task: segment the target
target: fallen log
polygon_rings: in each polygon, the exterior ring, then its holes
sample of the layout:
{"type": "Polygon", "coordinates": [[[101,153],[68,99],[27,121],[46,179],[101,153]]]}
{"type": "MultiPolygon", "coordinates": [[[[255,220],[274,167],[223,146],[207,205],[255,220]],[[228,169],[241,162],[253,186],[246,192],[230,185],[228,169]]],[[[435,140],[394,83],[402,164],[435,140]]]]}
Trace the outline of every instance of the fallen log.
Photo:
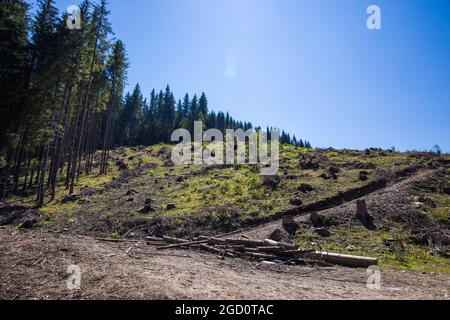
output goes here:
{"type": "Polygon", "coordinates": [[[162,239],[167,242],[177,244],[185,243],[189,242],[189,240],[177,238],[172,237],[168,236],[163,236],[163,238],[162,239]]]}
{"type": "Polygon", "coordinates": [[[269,239],[265,239],[264,242],[264,246],[266,246],[271,247],[276,246],[284,248],[295,249],[298,247],[294,245],[289,243],[283,242],[279,242],[269,239]]]}
{"type": "Polygon", "coordinates": [[[131,239],[113,238],[94,238],[95,240],[104,242],[119,243],[144,243],[154,245],[161,245],[161,242],[154,241],[148,240],[131,239]]]}
{"type": "MultiPolygon", "coordinates": [[[[207,239],[209,245],[226,245],[227,243],[224,239],[212,238],[206,238],[206,241],[207,239]]],[[[199,237],[202,239],[203,239],[203,237],[199,237]]]]}
{"type": "Polygon", "coordinates": [[[270,239],[265,239],[264,241],[264,245],[267,246],[278,246],[278,242],[270,239]]]}
{"type": "Polygon", "coordinates": [[[225,239],[225,242],[234,245],[243,245],[247,247],[253,247],[264,246],[264,241],[253,240],[241,239],[225,239]]]}
{"type": "Polygon", "coordinates": [[[227,250],[245,251],[246,247],[242,245],[215,245],[214,247],[218,249],[227,250]]]}
{"type": "Polygon", "coordinates": [[[226,256],[229,257],[234,258],[235,256],[234,254],[226,250],[222,250],[206,244],[201,244],[200,247],[201,248],[204,250],[220,255],[226,256]]]}
{"type": "Polygon", "coordinates": [[[247,252],[260,253],[260,251],[255,247],[245,247],[245,252],[247,252]]]}
{"type": "Polygon", "coordinates": [[[164,240],[163,238],[148,236],[147,235],[146,240],[151,241],[164,241],[164,240]]]}
{"type": "Polygon", "coordinates": [[[372,265],[378,265],[378,260],[377,258],[357,256],[350,255],[316,251],[311,253],[304,254],[302,257],[308,259],[316,260],[320,260],[328,263],[350,267],[359,268],[366,268],[372,265]]]}
{"type": "Polygon", "coordinates": [[[178,243],[161,247],[157,247],[156,249],[158,250],[162,250],[176,248],[187,246],[192,246],[197,245],[204,244],[208,242],[208,240],[198,240],[200,241],[195,241],[189,242],[189,241],[181,243],[178,243]]]}
{"type": "Polygon", "coordinates": [[[256,247],[256,250],[260,252],[268,252],[277,254],[283,252],[284,250],[284,248],[277,246],[266,246],[262,247],[256,247]]]}
{"type": "Polygon", "coordinates": [[[271,261],[274,260],[279,260],[280,258],[274,255],[267,254],[255,252],[245,252],[245,255],[253,258],[265,260],[271,261]]]}

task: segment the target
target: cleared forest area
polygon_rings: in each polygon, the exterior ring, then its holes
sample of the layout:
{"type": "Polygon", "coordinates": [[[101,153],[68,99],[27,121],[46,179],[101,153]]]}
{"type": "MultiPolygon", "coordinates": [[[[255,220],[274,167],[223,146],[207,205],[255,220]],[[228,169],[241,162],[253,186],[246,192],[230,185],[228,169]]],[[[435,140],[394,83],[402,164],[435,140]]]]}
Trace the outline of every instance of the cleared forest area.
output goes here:
{"type": "MultiPolygon", "coordinates": [[[[175,278],[168,288],[153,289],[150,295],[146,289],[129,297],[147,298],[186,297],[210,297],[192,286],[185,295],[172,293],[179,281],[190,281],[204,275],[188,262],[195,256],[201,264],[213,259],[214,268],[238,268],[244,272],[260,272],[275,275],[286,268],[285,276],[299,284],[305,283],[303,277],[295,278],[294,273],[314,270],[308,285],[313,286],[314,298],[354,297],[343,293],[334,284],[351,276],[361,297],[412,298],[416,293],[407,291],[392,292],[367,290],[366,285],[367,275],[365,269],[350,268],[334,263],[322,263],[319,258],[305,255],[298,259],[300,253],[325,252],[375,258],[382,271],[394,282],[411,281],[422,284],[439,279],[432,288],[417,297],[445,298],[444,292],[449,284],[449,179],[448,156],[428,153],[401,153],[389,151],[313,150],[286,145],[281,148],[281,170],[278,176],[271,177],[272,184],[253,166],[172,166],[169,161],[170,145],[159,145],[151,147],[123,148],[111,151],[112,165],[108,175],[91,174],[78,181],[72,194],[46,202],[42,208],[35,209],[33,192],[15,197],[0,209],[3,218],[13,211],[15,215],[1,231],[3,239],[2,266],[19,262],[20,268],[9,268],[7,283],[16,284],[16,290],[5,291],[6,297],[22,296],[16,275],[40,267],[44,278],[49,277],[47,252],[52,252],[52,259],[68,259],[83,264],[96,248],[102,248],[102,257],[115,272],[131,263],[134,268],[148,269],[148,259],[157,259],[158,265],[150,268],[163,268],[165,257],[174,263],[180,258],[179,271],[188,272],[183,280],[175,278]],[[331,272],[335,278],[329,280],[332,294],[314,288],[320,270],[322,276],[331,272]],[[365,200],[372,225],[365,225],[357,216],[357,201],[365,200]],[[23,266],[19,253],[32,247],[33,257],[23,266]],[[273,247],[263,248],[265,239],[272,239],[283,251],[273,247]],[[285,258],[286,253],[293,254],[289,248],[297,249],[296,260],[285,258]],[[226,246],[216,239],[234,239],[226,246]],[[115,265],[116,256],[125,261],[120,267],[115,265]],[[93,247],[84,252],[78,243],[93,247]],[[248,241],[253,244],[247,249],[243,248],[248,241]],[[157,249],[169,245],[165,251],[157,249]],[[59,248],[64,242],[66,249],[59,248]]],[[[225,288],[215,283],[218,292],[209,294],[216,297],[227,298],[251,297],[244,293],[221,294],[225,288]]],[[[112,292],[94,291],[85,296],[98,298],[109,297],[112,292]]],[[[53,293],[58,297],[79,299],[64,290],[53,293]]],[[[108,276],[105,285],[115,287],[117,279],[108,276]]],[[[101,156],[98,152],[93,159],[94,168],[100,165],[101,156]]],[[[274,298],[275,292],[260,293],[259,298],[274,298]]],[[[130,282],[131,276],[124,276],[121,281],[130,282]]],[[[89,277],[90,286],[98,281],[89,277]]],[[[205,277],[202,288],[209,288],[205,277]]]]}

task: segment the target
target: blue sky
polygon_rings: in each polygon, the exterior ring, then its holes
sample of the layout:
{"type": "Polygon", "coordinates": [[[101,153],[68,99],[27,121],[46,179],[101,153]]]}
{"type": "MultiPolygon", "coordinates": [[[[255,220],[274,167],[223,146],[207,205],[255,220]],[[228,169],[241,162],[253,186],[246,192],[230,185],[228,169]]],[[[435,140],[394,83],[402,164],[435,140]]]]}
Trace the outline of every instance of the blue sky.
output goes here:
{"type": "MultiPolygon", "coordinates": [[[[125,42],[130,60],[129,81],[130,89],[138,82],[147,97],[153,87],[159,89],[169,84],[179,98],[186,93],[207,93],[211,108],[229,111],[235,118],[250,121],[254,124],[280,127],[297,136],[311,141],[314,146],[344,148],[389,147],[394,146],[401,150],[414,149],[429,149],[438,143],[444,151],[450,151],[450,0],[371,0],[109,0],[112,25],[117,37],[125,42]],[[368,30],[366,26],[366,9],[371,4],[380,5],[382,13],[382,30],[368,30]]],[[[77,4],[78,0],[56,0],[57,5],[62,9],[71,4],[77,4]]]]}

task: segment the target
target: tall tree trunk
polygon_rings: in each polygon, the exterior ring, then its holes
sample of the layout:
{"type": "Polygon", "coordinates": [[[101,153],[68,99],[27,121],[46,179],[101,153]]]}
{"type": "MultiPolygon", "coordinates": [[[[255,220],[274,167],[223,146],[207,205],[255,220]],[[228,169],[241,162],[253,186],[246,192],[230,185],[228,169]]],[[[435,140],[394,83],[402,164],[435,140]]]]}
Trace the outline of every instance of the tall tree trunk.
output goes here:
{"type": "Polygon", "coordinates": [[[19,142],[17,148],[15,161],[14,166],[14,174],[13,178],[14,184],[14,192],[17,192],[18,188],[18,181],[20,176],[21,166],[23,154],[23,142],[26,135],[26,130],[24,127],[21,131],[19,142]]]}
{"type": "Polygon", "coordinates": [[[40,175],[38,187],[38,193],[37,204],[38,208],[39,208],[43,207],[45,196],[45,174],[47,167],[47,162],[49,154],[49,148],[47,144],[43,149],[43,158],[41,162],[40,170],[40,175]]]}
{"type": "MultiPolygon", "coordinates": [[[[80,109],[82,101],[84,83],[80,82],[78,86],[79,87],[78,91],[78,99],[76,109],[76,113],[74,121],[73,119],[71,138],[69,142],[70,143],[68,160],[67,161],[66,185],[66,189],[69,189],[71,185],[72,170],[73,164],[74,152],[77,138],[77,131],[80,114],[80,109]]],[[[73,193],[73,187],[71,190],[70,194],[73,193]]]]}
{"type": "Polygon", "coordinates": [[[31,156],[29,156],[25,161],[27,164],[25,170],[25,174],[24,179],[23,186],[22,188],[24,192],[27,188],[28,176],[31,160],[31,156]]]}

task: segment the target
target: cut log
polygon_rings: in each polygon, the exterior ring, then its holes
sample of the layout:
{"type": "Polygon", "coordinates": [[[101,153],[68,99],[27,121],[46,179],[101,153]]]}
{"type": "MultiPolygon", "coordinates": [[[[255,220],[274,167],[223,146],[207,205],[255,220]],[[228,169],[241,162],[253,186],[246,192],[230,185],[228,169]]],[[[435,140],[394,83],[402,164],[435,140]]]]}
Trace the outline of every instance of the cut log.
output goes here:
{"type": "Polygon", "coordinates": [[[162,238],[150,236],[148,236],[147,235],[146,240],[151,241],[164,241],[164,239],[162,238]]]}
{"type": "Polygon", "coordinates": [[[250,257],[258,259],[271,261],[273,260],[277,260],[280,258],[274,255],[267,254],[255,252],[247,252],[244,254],[250,257]]]}
{"type": "Polygon", "coordinates": [[[267,239],[265,239],[264,242],[264,246],[277,246],[281,248],[279,249],[294,249],[297,247],[293,244],[292,244],[284,242],[278,242],[273,240],[267,239]]]}
{"type": "MultiPolygon", "coordinates": [[[[207,238],[209,246],[210,245],[226,245],[227,243],[224,239],[212,238],[207,238]]],[[[203,237],[198,237],[201,239],[203,239],[203,237]]]]}
{"type": "Polygon", "coordinates": [[[185,243],[189,242],[189,240],[177,238],[167,236],[163,236],[163,240],[167,242],[176,244],[185,243]]]}
{"type": "Polygon", "coordinates": [[[242,245],[215,245],[214,247],[218,249],[227,250],[245,251],[246,247],[242,245]]]}
{"type": "Polygon", "coordinates": [[[357,256],[342,254],[323,252],[316,251],[316,252],[304,254],[303,257],[307,259],[318,260],[324,261],[328,263],[350,267],[361,268],[366,268],[370,266],[379,264],[377,258],[357,256]]]}
{"type": "Polygon", "coordinates": [[[204,250],[220,255],[226,256],[229,257],[234,258],[235,256],[234,254],[226,250],[221,250],[215,247],[207,245],[208,244],[201,244],[200,247],[201,248],[204,250]]]}
{"type": "Polygon", "coordinates": [[[225,239],[226,243],[228,243],[234,245],[243,245],[247,247],[253,247],[264,246],[264,241],[253,240],[239,239],[225,239]]]}
{"type": "Polygon", "coordinates": [[[245,253],[251,252],[252,253],[260,253],[260,250],[256,247],[251,248],[249,247],[245,247],[245,253]]]}
{"type": "Polygon", "coordinates": [[[274,246],[278,247],[278,242],[270,239],[265,239],[264,242],[264,246],[269,246],[267,247],[272,246],[272,247],[274,246]]]}
{"type": "Polygon", "coordinates": [[[277,246],[266,246],[262,247],[257,247],[256,250],[263,253],[268,252],[276,254],[278,254],[282,253],[284,248],[277,246]]]}
{"type": "Polygon", "coordinates": [[[200,240],[198,241],[186,242],[173,244],[171,245],[160,247],[157,248],[157,250],[163,250],[167,249],[176,248],[180,247],[197,245],[204,244],[208,242],[208,240],[200,240]]]}

